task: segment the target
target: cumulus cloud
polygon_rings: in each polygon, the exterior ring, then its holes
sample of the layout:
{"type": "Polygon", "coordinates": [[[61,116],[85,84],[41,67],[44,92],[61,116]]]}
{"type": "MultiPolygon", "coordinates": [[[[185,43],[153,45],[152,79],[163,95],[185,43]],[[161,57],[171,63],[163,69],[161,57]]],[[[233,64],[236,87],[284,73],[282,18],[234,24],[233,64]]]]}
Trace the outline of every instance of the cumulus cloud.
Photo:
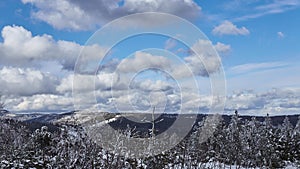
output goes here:
{"type": "Polygon", "coordinates": [[[153,68],[162,69],[164,70],[169,68],[170,67],[170,63],[171,61],[165,57],[161,56],[156,56],[149,53],[143,52],[136,52],[133,57],[126,58],[121,61],[117,69],[118,69],[118,71],[125,73],[134,73],[144,70],[142,69],[153,68]]]}
{"type": "Polygon", "coordinates": [[[26,96],[15,98],[8,98],[7,100],[7,104],[10,108],[10,109],[14,111],[25,112],[40,112],[44,111],[49,112],[54,112],[58,113],[60,112],[74,110],[73,105],[73,99],[65,96],[50,94],[36,94],[38,95],[34,95],[25,97],[26,96]]]}
{"type": "MultiPolygon", "coordinates": [[[[181,97],[180,93],[170,93],[156,90],[147,92],[140,92],[142,91],[132,89],[132,90],[125,92],[119,93],[121,92],[116,91],[113,98],[105,99],[110,101],[104,104],[109,105],[110,109],[115,109],[112,111],[117,112],[151,112],[153,106],[156,106],[156,113],[174,113],[179,111],[181,106],[181,97]]],[[[187,111],[183,111],[184,113],[187,111]]]]}
{"type": "Polygon", "coordinates": [[[221,65],[221,61],[214,49],[212,44],[210,41],[206,40],[200,40],[192,46],[192,49],[197,52],[200,56],[197,55],[193,53],[193,54],[185,58],[185,62],[186,61],[188,66],[192,71],[195,74],[193,75],[204,76],[209,76],[210,73],[214,73],[218,71],[221,65]]]}
{"type": "Polygon", "coordinates": [[[93,91],[101,89],[102,90],[106,90],[111,89],[111,87],[117,83],[119,79],[119,75],[116,73],[101,73],[96,75],[82,74],[76,74],[74,75],[72,74],[62,79],[60,84],[57,86],[56,90],[62,94],[65,93],[71,93],[72,91],[73,90],[80,93],[89,92],[93,92],[93,91]]]}
{"type": "Polygon", "coordinates": [[[226,54],[227,53],[231,50],[231,46],[229,45],[224,44],[220,42],[217,42],[216,46],[215,44],[214,46],[217,51],[222,54],[226,54]]]}
{"type": "MultiPolygon", "coordinates": [[[[81,67],[88,67],[89,63],[97,63],[107,49],[98,45],[84,46],[78,44],[74,42],[60,40],[56,41],[49,35],[34,35],[23,27],[14,25],[12,26],[5,26],[2,30],[3,41],[0,45],[0,82],[1,92],[6,97],[11,96],[24,98],[23,101],[9,104],[11,110],[19,111],[24,107],[23,111],[27,111],[26,106],[35,106],[33,104],[41,103],[40,97],[52,96],[48,99],[58,97],[62,100],[63,96],[72,101],[71,94],[73,81],[68,76],[73,69],[76,61],[81,49],[85,49],[79,61],[81,67]],[[36,102],[34,103],[30,103],[30,101],[36,102]]],[[[108,84],[106,75],[98,75],[96,83],[97,89],[102,88],[108,88],[108,84]]],[[[80,83],[87,82],[87,78],[82,78],[80,83]]],[[[45,109],[52,109],[50,105],[49,106],[45,105],[45,109]]]]}
{"type": "Polygon", "coordinates": [[[57,78],[49,74],[43,73],[37,70],[29,69],[30,68],[25,69],[17,68],[5,67],[0,70],[0,84],[1,90],[4,94],[9,95],[22,96],[26,96],[38,94],[43,94],[56,93],[56,89],[55,91],[56,86],[59,82],[57,78]]]}
{"type": "Polygon", "coordinates": [[[141,82],[139,82],[135,84],[134,83],[134,87],[142,90],[143,91],[166,91],[171,89],[172,87],[172,85],[165,81],[159,80],[153,81],[149,79],[145,80],[141,82]]]}
{"type": "Polygon", "coordinates": [[[191,48],[192,50],[187,51],[188,56],[183,57],[181,61],[169,57],[153,55],[153,54],[147,52],[141,51],[136,52],[133,56],[120,60],[116,67],[116,71],[121,74],[128,73],[137,73],[146,69],[153,69],[162,70],[167,72],[176,79],[186,78],[190,78],[196,76],[208,77],[210,74],[215,73],[219,71],[221,66],[221,59],[215,49],[216,49],[223,54],[230,50],[230,45],[226,45],[219,42],[215,46],[208,40],[198,40],[191,48]]]}
{"type": "Polygon", "coordinates": [[[1,44],[0,45],[0,51],[2,56],[1,59],[1,63],[7,63],[7,62],[11,64],[15,63],[24,64],[28,64],[28,62],[32,62],[38,59],[42,59],[47,60],[49,59],[49,53],[47,53],[53,50],[52,48],[54,43],[52,37],[48,35],[37,36],[33,37],[32,33],[20,26],[5,26],[2,30],[3,43],[1,44]]]}
{"type": "Polygon", "coordinates": [[[212,32],[215,35],[246,35],[250,34],[250,31],[245,27],[241,27],[239,28],[231,22],[227,20],[226,20],[219,25],[214,28],[212,32]]]}
{"type": "MultiPolygon", "coordinates": [[[[230,51],[230,45],[223,44],[219,42],[213,46],[210,41],[200,40],[191,48],[201,55],[197,56],[191,52],[189,56],[182,58],[187,63],[179,65],[175,64],[167,57],[153,55],[145,52],[138,52],[131,57],[120,60],[114,60],[103,66],[103,71],[96,75],[86,74],[81,74],[77,75],[77,88],[81,93],[81,103],[91,104],[88,106],[94,106],[94,100],[91,100],[91,93],[96,95],[97,104],[108,110],[118,104],[126,110],[130,110],[132,104],[145,110],[151,106],[151,98],[149,101],[149,94],[154,93],[157,99],[155,103],[166,102],[167,106],[166,110],[170,112],[174,112],[179,110],[181,104],[185,104],[186,112],[192,112],[194,106],[199,106],[203,112],[208,112],[211,101],[211,96],[199,96],[196,92],[189,89],[181,93],[176,93],[172,85],[163,80],[158,80],[154,81],[146,80],[137,83],[135,87],[130,89],[127,88],[130,80],[125,74],[135,73],[144,69],[153,67],[165,70],[169,70],[172,75],[182,75],[178,77],[190,77],[194,75],[201,76],[208,76],[209,73],[213,73],[218,71],[221,63],[216,56],[214,48],[221,53],[230,51]],[[160,97],[159,92],[163,92],[164,97],[160,97]],[[114,68],[119,69],[114,74],[114,68]],[[140,93],[141,89],[145,93],[140,93]],[[110,90],[113,90],[113,96],[110,90]]],[[[73,75],[56,77],[41,70],[37,70],[36,66],[45,62],[57,63],[67,70],[72,69],[79,51],[83,46],[73,42],[63,41],[56,41],[49,35],[34,35],[29,31],[22,27],[16,26],[8,26],[3,28],[2,33],[3,41],[0,45],[1,60],[0,79],[0,83],[1,91],[7,99],[7,103],[10,110],[17,111],[35,111],[44,110],[48,111],[61,110],[71,110],[73,98],[71,96],[73,84],[73,75]]],[[[225,111],[231,111],[238,108],[248,114],[261,112],[278,113],[290,112],[293,113],[299,110],[300,96],[299,90],[277,90],[263,93],[255,93],[251,91],[240,93],[236,93],[228,97],[228,104],[225,111]]],[[[266,63],[240,65],[228,70],[237,74],[252,71],[279,68],[286,66],[286,64],[278,62],[266,63]]],[[[83,66],[91,62],[91,60],[99,58],[96,54],[102,53],[106,50],[98,45],[88,46],[85,55],[87,57],[80,60],[83,66]]],[[[295,82],[294,76],[291,81],[282,80],[288,83],[295,82]]],[[[298,72],[289,70],[286,72],[298,72]]]]}
{"type": "Polygon", "coordinates": [[[131,14],[145,12],[163,12],[178,15],[182,17],[189,18],[193,18],[199,15],[201,11],[201,7],[196,4],[193,0],[171,0],[167,1],[163,0],[149,0],[145,1],[133,0],[124,0],[122,4],[118,3],[121,1],[117,0],[106,1],[104,0],[92,0],[87,3],[80,0],[48,0],[44,1],[36,0],[21,0],[25,4],[30,3],[36,7],[38,11],[32,11],[32,16],[37,19],[44,21],[58,29],[85,30],[90,29],[119,17],[131,14]]]}
{"type": "MultiPolygon", "coordinates": [[[[32,33],[21,26],[5,26],[2,30],[3,43],[0,43],[0,65],[8,65],[20,67],[39,67],[41,62],[56,62],[61,65],[62,65],[63,69],[69,70],[73,70],[76,60],[83,46],[80,45],[74,42],[64,41],[60,40],[56,41],[49,35],[39,35],[33,36],[32,33]]],[[[106,49],[97,45],[93,45],[91,46],[85,46],[86,50],[84,51],[90,51],[85,53],[85,58],[91,62],[96,59],[99,59],[99,55],[104,55],[104,52],[106,49]]]]}

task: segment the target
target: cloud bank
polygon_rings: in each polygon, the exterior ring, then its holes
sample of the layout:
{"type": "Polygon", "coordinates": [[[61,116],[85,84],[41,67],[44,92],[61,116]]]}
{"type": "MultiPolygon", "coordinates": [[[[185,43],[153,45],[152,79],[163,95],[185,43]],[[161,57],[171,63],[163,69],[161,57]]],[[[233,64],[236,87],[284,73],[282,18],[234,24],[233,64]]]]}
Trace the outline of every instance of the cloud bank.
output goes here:
{"type": "Polygon", "coordinates": [[[114,19],[131,14],[145,12],[161,12],[173,14],[189,19],[191,18],[195,18],[200,15],[201,11],[201,7],[196,3],[192,0],[149,0],[145,1],[135,0],[112,0],[108,1],[104,0],[90,0],[88,4],[84,1],[78,0],[47,0],[43,1],[37,0],[21,0],[25,4],[30,4],[34,6],[37,10],[32,11],[32,17],[45,22],[58,29],[81,30],[86,30],[93,29],[106,23],[114,19]]]}

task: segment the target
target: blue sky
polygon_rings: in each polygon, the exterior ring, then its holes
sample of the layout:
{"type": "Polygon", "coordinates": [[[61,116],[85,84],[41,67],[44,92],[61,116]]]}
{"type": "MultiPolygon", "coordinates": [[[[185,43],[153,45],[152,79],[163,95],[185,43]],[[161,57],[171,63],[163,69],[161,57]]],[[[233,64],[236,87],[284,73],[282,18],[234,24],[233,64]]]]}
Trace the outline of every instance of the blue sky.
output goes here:
{"type": "MultiPolygon", "coordinates": [[[[227,100],[225,106],[224,113],[229,113],[238,108],[242,113],[264,115],[268,113],[275,115],[280,114],[294,114],[300,112],[300,80],[299,76],[300,66],[300,45],[298,41],[300,37],[300,0],[232,0],[228,1],[176,0],[165,1],[161,0],[147,0],[143,1],[131,0],[113,0],[108,2],[103,0],[92,0],[88,3],[66,0],[5,0],[0,2],[0,29],[2,33],[0,39],[0,84],[2,97],[6,100],[7,109],[16,112],[30,111],[35,112],[43,111],[56,112],[73,110],[72,86],[74,65],[81,48],[85,47],[87,40],[100,28],[111,21],[120,17],[141,12],[160,12],[169,13],[187,19],[195,25],[206,35],[220,55],[225,74],[227,85],[227,100]]],[[[127,93],[134,93],[139,91],[126,91],[120,86],[129,82],[124,72],[128,74],[133,73],[144,66],[132,67],[132,63],[158,67],[162,69],[169,64],[174,64],[170,56],[161,56],[156,52],[143,50],[149,48],[158,48],[172,52],[184,61],[188,62],[192,70],[202,71],[201,66],[191,63],[193,59],[188,47],[173,39],[168,37],[152,35],[144,35],[129,38],[115,46],[107,59],[104,72],[97,77],[101,82],[96,82],[98,106],[104,110],[117,111],[112,105],[120,104],[118,110],[131,110],[125,107],[126,103],[121,97],[134,98],[127,93]],[[115,82],[115,98],[108,94],[115,82]],[[120,68],[122,72],[116,72],[114,68],[120,68]],[[158,58],[162,62],[155,62],[158,58]]],[[[161,102],[166,102],[169,111],[177,111],[180,104],[200,106],[200,110],[207,111],[211,102],[209,94],[211,89],[208,78],[201,72],[196,78],[202,95],[178,93],[174,93],[174,85],[162,75],[145,76],[145,81],[140,81],[136,90],[152,89],[154,96],[158,91],[164,93],[165,97],[161,102]],[[185,102],[179,98],[186,98],[185,102]]],[[[90,47],[88,49],[101,53],[106,50],[105,46],[90,47]]],[[[179,80],[184,89],[192,86],[190,80],[179,80]]],[[[83,84],[77,88],[86,91],[88,84],[83,84]]],[[[149,107],[149,98],[141,106],[149,107]]],[[[87,82],[93,77],[81,77],[87,82]]],[[[142,101],[145,96],[138,96],[135,100],[140,98],[142,101]]]]}

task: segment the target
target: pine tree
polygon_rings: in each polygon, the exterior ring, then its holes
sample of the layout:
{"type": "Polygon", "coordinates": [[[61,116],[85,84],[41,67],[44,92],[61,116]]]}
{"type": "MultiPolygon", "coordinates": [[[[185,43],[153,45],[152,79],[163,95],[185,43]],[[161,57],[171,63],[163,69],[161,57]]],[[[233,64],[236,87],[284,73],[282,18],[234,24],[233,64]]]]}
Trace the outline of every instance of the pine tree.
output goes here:
{"type": "Polygon", "coordinates": [[[240,166],[242,161],[241,162],[242,154],[242,142],[240,134],[241,134],[241,130],[242,126],[241,125],[241,121],[238,114],[238,112],[236,109],[235,114],[236,115],[233,115],[227,130],[228,136],[227,134],[228,146],[228,151],[229,163],[230,165],[234,164],[238,166],[240,166]]]}
{"type": "Polygon", "coordinates": [[[260,135],[259,140],[261,159],[262,159],[261,164],[262,164],[271,168],[276,168],[281,166],[280,161],[278,157],[278,153],[276,149],[276,145],[278,141],[278,139],[277,135],[275,131],[276,131],[273,125],[270,117],[268,113],[263,124],[260,128],[260,135]]]}
{"type": "Polygon", "coordinates": [[[300,116],[298,116],[298,121],[294,129],[292,139],[293,148],[291,153],[293,154],[293,161],[298,164],[298,167],[300,167],[300,116]]]}
{"type": "Polygon", "coordinates": [[[10,119],[6,119],[4,120],[0,120],[0,162],[4,162],[6,164],[0,164],[1,168],[16,168],[16,166],[27,168],[30,163],[31,155],[30,157],[31,150],[30,152],[31,144],[30,134],[29,132],[25,127],[24,125],[19,122],[15,120],[10,119]]]}
{"type": "Polygon", "coordinates": [[[260,136],[261,134],[259,128],[260,128],[260,124],[256,119],[255,117],[252,117],[250,121],[246,121],[245,123],[245,127],[243,129],[242,133],[243,152],[243,156],[244,166],[249,167],[257,167],[260,162],[261,156],[260,152],[259,151],[262,145],[260,143],[260,136]]]}
{"type": "Polygon", "coordinates": [[[292,156],[291,152],[293,147],[292,146],[292,139],[293,127],[291,123],[290,122],[288,117],[285,117],[285,118],[280,128],[280,132],[281,134],[279,140],[279,151],[281,159],[285,161],[292,161],[292,156]]]}

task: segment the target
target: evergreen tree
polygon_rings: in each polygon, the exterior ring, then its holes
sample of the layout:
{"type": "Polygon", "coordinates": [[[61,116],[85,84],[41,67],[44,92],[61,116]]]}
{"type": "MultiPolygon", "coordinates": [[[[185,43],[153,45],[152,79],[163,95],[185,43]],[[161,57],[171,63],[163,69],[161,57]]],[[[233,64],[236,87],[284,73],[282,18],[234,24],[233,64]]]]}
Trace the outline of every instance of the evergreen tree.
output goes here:
{"type": "Polygon", "coordinates": [[[235,115],[232,116],[230,123],[226,132],[227,132],[228,148],[228,153],[229,163],[230,165],[234,164],[238,166],[240,166],[242,161],[241,162],[242,154],[242,148],[241,131],[242,126],[241,125],[241,120],[239,117],[237,109],[235,112],[235,115]]]}
{"type": "Polygon", "coordinates": [[[261,158],[262,158],[259,150],[262,146],[262,144],[260,144],[260,136],[261,134],[259,128],[260,128],[260,124],[256,119],[255,117],[252,117],[250,121],[246,121],[245,123],[245,127],[243,129],[242,134],[243,152],[243,156],[244,166],[249,167],[257,167],[260,162],[261,164],[261,158]]]}
{"type": "Polygon", "coordinates": [[[259,143],[260,147],[259,148],[262,160],[261,163],[263,166],[267,166],[271,168],[276,168],[281,166],[280,161],[278,157],[277,147],[276,145],[278,141],[278,137],[276,133],[276,131],[273,125],[270,117],[268,113],[263,124],[260,128],[260,132],[259,143]]]}
{"type": "Polygon", "coordinates": [[[293,150],[292,148],[291,153],[293,156],[293,161],[298,164],[298,167],[300,167],[300,116],[298,116],[298,121],[294,129],[292,138],[292,142],[293,146],[292,144],[293,150]]]}
{"type": "Polygon", "coordinates": [[[280,158],[281,159],[285,161],[292,161],[292,156],[291,152],[293,148],[292,141],[293,127],[291,123],[290,122],[288,117],[285,117],[285,118],[279,130],[280,132],[279,140],[278,141],[279,148],[280,158]]]}

